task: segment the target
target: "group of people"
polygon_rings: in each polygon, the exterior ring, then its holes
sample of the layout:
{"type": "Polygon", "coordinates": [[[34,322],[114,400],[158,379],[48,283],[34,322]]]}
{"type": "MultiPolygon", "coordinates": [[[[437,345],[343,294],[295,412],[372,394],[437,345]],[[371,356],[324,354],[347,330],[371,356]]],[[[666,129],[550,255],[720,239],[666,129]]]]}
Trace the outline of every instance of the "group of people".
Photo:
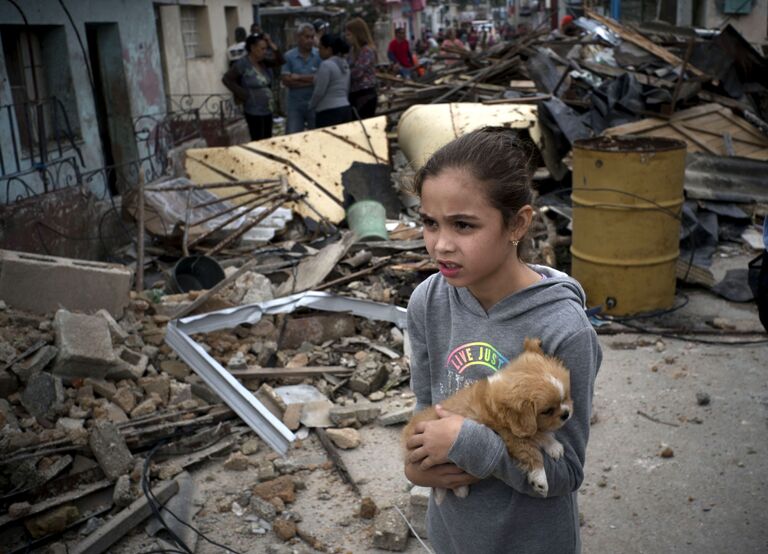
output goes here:
{"type": "Polygon", "coordinates": [[[243,45],[244,55],[232,63],[222,79],[223,83],[242,104],[251,140],[259,140],[272,137],[273,115],[275,111],[274,87],[278,71],[281,84],[287,88],[286,121],[286,134],[334,125],[374,116],[377,104],[377,93],[375,72],[376,58],[373,39],[366,23],[360,18],[353,18],[346,23],[344,36],[327,32],[327,26],[304,23],[297,28],[296,46],[283,55],[268,34],[261,33],[258,29],[246,38],[243,45]]]}

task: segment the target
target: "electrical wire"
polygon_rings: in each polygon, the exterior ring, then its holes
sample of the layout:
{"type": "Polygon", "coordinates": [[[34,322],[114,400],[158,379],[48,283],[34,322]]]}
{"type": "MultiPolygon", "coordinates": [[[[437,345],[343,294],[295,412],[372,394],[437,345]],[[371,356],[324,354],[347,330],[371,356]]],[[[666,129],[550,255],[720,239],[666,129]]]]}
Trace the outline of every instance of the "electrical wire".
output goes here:
{"type": "Polygon", "coordinates": [[[678,340],[709,345],[732,346],[747,346],[768,343],[768,339],[762,339],[738,341],[727,341],[703,339],[695,337],[683,336],[683,334],[679,334],[648,329],[636,324],[623,321],[622,324],[642,334],[656,335],[673,340],[678,340]]]}
{"type": "Polygon", "coordinates": [[[167,506],[163,505],[159,502],[149,486],[150,477],[149,474],[149,467],[151,459],[160,447],[167,443],[169,439],[163,439],[156,444],[150,451],[144,463],[141,479],[141,484],[142,490],[149,503],[154,516],[156,517],[163,527],[171,536],[173,542],[177,544],[184,554],[192,554],[192,552],[186,544],[170,529],[159,511],[164,510],[180,523],[193,531],[200,537],[209,543],[215,546],[233,554],[243,554],[211,539],[201,531],[192,525],[182,520],[171,510],[167,506]]]}

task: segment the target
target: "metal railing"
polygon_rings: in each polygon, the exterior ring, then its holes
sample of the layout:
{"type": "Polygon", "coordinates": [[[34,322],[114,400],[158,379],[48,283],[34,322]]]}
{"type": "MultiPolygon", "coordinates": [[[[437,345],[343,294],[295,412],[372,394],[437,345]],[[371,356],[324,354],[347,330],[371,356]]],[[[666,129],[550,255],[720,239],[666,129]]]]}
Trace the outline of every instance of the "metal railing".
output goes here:
{"type": "Polygon", "coordinates": [[[11,143],[0,148],[0,176],[7,177],[26,172],[31,168],[44,168],[53,161],[64,159],[71,155],[73,150],[82,165],[83,157],[77,142],[80,137],[73,131],[65,106],[57,96],[37,101],[30,101],[0,106],[0,135],[11,143]]]}

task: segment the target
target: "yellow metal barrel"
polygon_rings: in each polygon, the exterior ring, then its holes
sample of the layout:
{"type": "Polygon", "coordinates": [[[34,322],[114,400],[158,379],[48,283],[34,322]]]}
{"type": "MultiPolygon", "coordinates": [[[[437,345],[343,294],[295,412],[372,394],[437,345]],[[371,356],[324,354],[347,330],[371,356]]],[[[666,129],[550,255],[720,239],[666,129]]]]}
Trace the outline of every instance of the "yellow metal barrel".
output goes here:
{"type": "Polygon", "coordinates": [[[605,314],[626,315],[673,307],[675,293],[676,265],[679,253],[680,218],[682,210],[686,144],[678,140],[656,137],[601,137],[576,141],[573,147],[573,203],[572,274],[584,287],[589,307],[602,305],[605,314]]]}

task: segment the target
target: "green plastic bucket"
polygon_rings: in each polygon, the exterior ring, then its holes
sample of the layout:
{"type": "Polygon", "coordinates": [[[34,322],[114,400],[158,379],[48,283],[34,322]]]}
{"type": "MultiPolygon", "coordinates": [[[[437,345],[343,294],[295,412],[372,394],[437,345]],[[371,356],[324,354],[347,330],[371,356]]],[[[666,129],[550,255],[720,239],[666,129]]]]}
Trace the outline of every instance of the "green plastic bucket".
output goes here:
{"type": "Polygon", "coordinates": [[[363,201],[358,201],[347,209],[347,220],[349,228],[356,234],[359,240],[388,240],[388,235],[385,224],[386,218],[386,212],[384,207],[381,203],[371,200],[365,200],[363,201]]]}

